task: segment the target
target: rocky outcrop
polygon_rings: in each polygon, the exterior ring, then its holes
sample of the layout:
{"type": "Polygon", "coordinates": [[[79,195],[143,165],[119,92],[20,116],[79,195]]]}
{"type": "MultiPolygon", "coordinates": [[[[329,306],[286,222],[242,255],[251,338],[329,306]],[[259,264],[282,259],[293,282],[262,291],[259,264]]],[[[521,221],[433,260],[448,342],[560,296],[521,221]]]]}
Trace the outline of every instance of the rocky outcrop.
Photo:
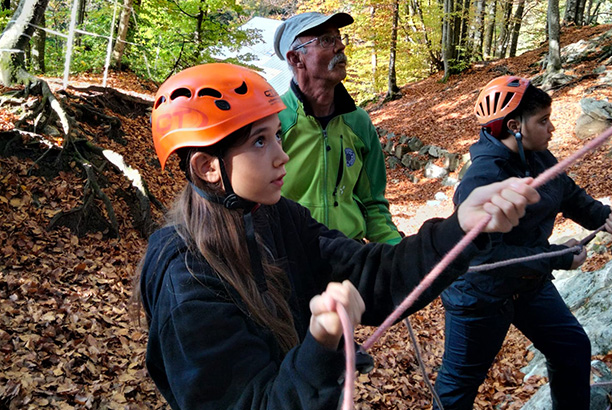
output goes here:
{"type": "MultiPolygon", "coordinates": [[[[579,269],[571,271],[554,271],[555,278],[554,283],[570,309],[583,326],[590,339],[593,355],[605,355],[612,351],[612,261],[596,272],[583,272],[579,269]]],[[[605,410],[609,404],[608,395],[612,395],[612,371],[603,362],[595,360],[591,363],[592,369],[591,410],[605,410]]],[[[550,392],[548,385],[544,385],[538,391],[521,410],[546,410],[551,409],[550,392]]],[[[534,356],[529,365],[522,369],[526,379],[533,375],[546,376],[545,357],[531,345],[529,349],[534,351],[534,356]]],[[[605,247],[612,239],[608,233],[600,233],[589,247],[589,253],[597,252],[605,247]]],[[[561,244],[565,239],[557,241],[561,244]]]]}

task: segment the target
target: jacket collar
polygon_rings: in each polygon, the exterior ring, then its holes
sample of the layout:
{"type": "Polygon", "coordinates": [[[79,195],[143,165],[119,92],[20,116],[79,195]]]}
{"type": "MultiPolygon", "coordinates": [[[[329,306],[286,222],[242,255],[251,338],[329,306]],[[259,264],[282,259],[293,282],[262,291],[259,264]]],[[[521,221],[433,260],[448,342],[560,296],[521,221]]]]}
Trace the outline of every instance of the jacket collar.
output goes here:
{"type": "MultiPolygon", "coordinates": [[[[351,112],[356,110],[356,106],[354,101],[342,83],[340,83],[334,87],[334,98],[335,110],[333,116],[336,116],[351,112]]],[[[290,85],[291,89],[298,99],[304,106],[304,111],[306,115],[314,116],[313,112],[303,93],[293,78],[290,85]]]]}

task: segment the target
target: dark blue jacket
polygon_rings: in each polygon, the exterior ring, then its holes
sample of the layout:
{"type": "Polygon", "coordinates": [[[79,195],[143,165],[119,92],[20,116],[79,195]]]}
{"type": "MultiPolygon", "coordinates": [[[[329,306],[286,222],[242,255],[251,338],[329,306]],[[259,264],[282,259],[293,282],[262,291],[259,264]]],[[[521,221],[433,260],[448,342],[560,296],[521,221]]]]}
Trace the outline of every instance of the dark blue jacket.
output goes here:
{"type": "MultiPolygon", "coordinates": [[[[559,212],[588,229],[595,229],[603,225],[610,212],[610,208],[592,198],[567,175],[564,173],[538,189],[541,199],[538,203],[529,205],[526,210],[526,215],[520,220],[519,225],[508,233],[491,235],[492,247],[489,252],[484,253],[473,260],[471,265],[477,265],[538,254],[567,248],[562,245],[551,245],[548,240],[553,230],[555,219],[559,212]]],[[[570,269],[573,259],[573,254],[569,253],[561,256],[517,264],[482,272],[469,272],[464,275],[443,293],[442,298],[447,309],[468,310],[486,307],[496,303],[500,303],[518,293],[534,290],[545,280],[552,279],[552,269],[570,269]]],[[[523,163],[518,154],[514,153],[488,133],[482,131],[478,142],[470,148],[471,164],[456,191],[454,197],[454,202],[457,206],[477,187],[504,180],[511,177],[526,177],[526,165],[532,177],[536,177],[549,168],[555,165],[557,161],[550,151],[525,151],[527,164],[523,163]]]]}
{"type": "MultiPolygon", "coordinates": [[[[350,279],[359,290],[366,304],[366,311],[361,322],[370,325],[379,325],[463,235],[455,214],[446,220],[432,220],[425,223],[418,234],[405,238],[397,245],[370,243],[366,245],[347,238],[338,231],[330,230],[313,219],[307,209],[285,198],[273,206],[263,206],[255,212],[256,228],[274,258],[284,269],[292,286],[292,292],[289,302],[301,343],[284,356],[271,333],[254,322],[244,310],[238,294],[217,276],[199,253],[190,251],[173,227],[162,228],[151,236],[144,263],[141,280],[142,299],[149,323],[149,336],[146,362],[149,373],[173,409],[337,409],[342,387],[338,382],[344,371],[344,351],[330,351],[320,346],[308,332],[310,316],[309,300],[324,290],[328,282],[350,279]]],[[[458,276],[467,270],[470,258],[480,249],[475,245],[471,245],[421,297],[411,312],[425,306],[458,276]]],[[[481,238],[488,244],[488,235],[481,238]]]]}

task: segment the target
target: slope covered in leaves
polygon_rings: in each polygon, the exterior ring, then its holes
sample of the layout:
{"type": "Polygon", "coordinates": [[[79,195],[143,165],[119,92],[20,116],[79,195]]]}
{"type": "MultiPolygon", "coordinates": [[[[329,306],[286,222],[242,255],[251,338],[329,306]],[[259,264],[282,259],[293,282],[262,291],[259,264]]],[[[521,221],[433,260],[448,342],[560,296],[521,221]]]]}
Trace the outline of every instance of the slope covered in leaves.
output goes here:
{"type": "MultiPolygon", "coordinates": [[[[40,153],[26,147],[10,156],[0,156],[0,371],[0,408],[15,409],[39,408],[62,409],[158,409],[167,407],[156,391],[144,368],[146,329],[142,316],[131,304],[134,272],[146,245],[146,239],[139,236],[129,216],[129,205],[121,194],[130,184],[118,174],[104,181],[103,189],[113,202],[120,225],[120,238],[109,238],[103,232],[77,237],[66,228],[47,231],[48,223],[55,213],[79,206],[85,188],[83,176],[74,169],[44,174],[36,161],[40,153]]],[[[506,71],[530,77],[539,72],[536,63],[545,53],[545,47],[515,58],[478,65],[442,85],[438,75],[402,88],[404,98],[370,110],[376,124],[395,133],[417,136],[427,144],[435,144],[454,152],[465,153],[476,137],[476,127],[471,108],[478,91],[489,79],[506,71]]],[[[431,402],[404,324],[397,324],[372,349],[377,366],[370,375],[360,377],[356,391],[357,407],[363,409],[428,409],[431,402]]],[[[109,110],[108,114],[121,118],[125,145],[101,136],[94,143],[122,154],[128,164],[139,170],[155,197],[169,207],[181,185],[175,182],[183,179],[173,160],[162,174],[155,159],[147,117],[129,118],[109,110]]],[[[518,409],[544,380],[534,378],[524,383],[519,369],[527,362],[526,341],[513,330],[481,390],[476,409],[518,409]]],[[[434,216],[445,216],[452,211],[448,200],[434,207],[426,205],[438,191],[452,198],[452,188],[442,186],[438,180],[423,180],[411,184],[401,170],[389,170],[389,196],[395,221],[407,233],[413,233],[424,219],[434,216]]],[[[578,102],[594,84],[592,79],[585,78],[555,92],[554,119],[557,129],[552,149],[560,157],[565,157],[583,143],[572,136],[573,125],[580,112],[578,102]]],[[[411,317],[429,376],[433,380],[443,352],[443,311],[439,300],[411,317]]],[[[604,150],[589,156],[569,171],[594,196],[609,195],[611,180],[604,150]]],[[[150,99],[155,86],[125,73],[113,73],[109,85],[150,99]]],[[[607,28],[597,27],[564,33],[563,43],[593,36],[607,28]]],[[[0,113],[0,130],[8,130],[15,119],[3,109],[0,113]]],[[[572,68],[578,75],[589,73],[596,59],[572,68]]],[[[100,84],[100,76],[90,75],[73,80],[78,82],[100,84]]],[[[363,341],[373,329],[359,328],[356,337],[363,341]]],[[[609,257],[603,254],[598,261],[589,261],[589,268],[599,267],[609,257]]],[[[597,89],[597,96],[609,96],[609,88],[597,89]]],[[[157,222],[163,223],[163,213],[154,209],[157,222]]]]}

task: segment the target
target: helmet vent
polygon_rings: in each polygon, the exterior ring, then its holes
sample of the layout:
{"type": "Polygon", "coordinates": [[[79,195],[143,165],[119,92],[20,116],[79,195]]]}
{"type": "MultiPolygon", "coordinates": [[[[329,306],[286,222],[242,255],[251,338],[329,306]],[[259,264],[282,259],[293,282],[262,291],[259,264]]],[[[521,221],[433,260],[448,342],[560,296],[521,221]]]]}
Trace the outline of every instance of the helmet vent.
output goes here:
{"type": "Polygon", "coordinates": [[[215,89],[211,88],[204,88],[198,91],[198,97],[210,96],[216,98],[221,98],[222,96],[221,92],[215,89]]]}
{"type": "Polygon", "coordinates": [[[512,87],[519,87],[520,85],[520,80],[518,79],[514,79],[514,80],[508,83],[507,86],[512,87]]]}
{"type": "Polygon", "coordinates": [[[503,103],[502,108],[507,106],[514,95],[514,93],[509,93],[511,92],[507,93],[504,99],[503,103]]]}
{"type": "Polygon", "coordinates": [[[490,97],[488,94],[485,99],[486,114],[487,116],[491,114],[490,111],[491,104],[490,101],[490,97]]]}
{"type": "Polygon", "coordinates": [[[495,93],[493,108],[494,111],[492,112],[497,112],[497,109],[500,97],[500,93],[498,92],[495,93]]]}
{"type": "Polygon", "coordinates": [[[217,100],[216,99],[215,104],[220,110],[227,111],[231,109],[231,107],[229,103],[225,100],[217,100]]]}
{"type": "Polygon", "coordinates": [[[191,98],[192,94],[190,90],[186,88],[182,87],[184,88],[179,88],[173,91],[170,97],[171,100],[174,100],[179,97],[184,97],[191,98]]]}
{"type": "Polygon", "coordinates": [[[247,93],[248,89],[247,85],[243,80],[243,82],[240,87],[236,88],[234,91],[238,94],[243,95],[247,93]]]}
{"type": "Polygon", "coordinates": [[[161,104],[165,102],[166,99],[165,96],[162,95],[156,102],[154,108],[157,109],[161,104]]]}

